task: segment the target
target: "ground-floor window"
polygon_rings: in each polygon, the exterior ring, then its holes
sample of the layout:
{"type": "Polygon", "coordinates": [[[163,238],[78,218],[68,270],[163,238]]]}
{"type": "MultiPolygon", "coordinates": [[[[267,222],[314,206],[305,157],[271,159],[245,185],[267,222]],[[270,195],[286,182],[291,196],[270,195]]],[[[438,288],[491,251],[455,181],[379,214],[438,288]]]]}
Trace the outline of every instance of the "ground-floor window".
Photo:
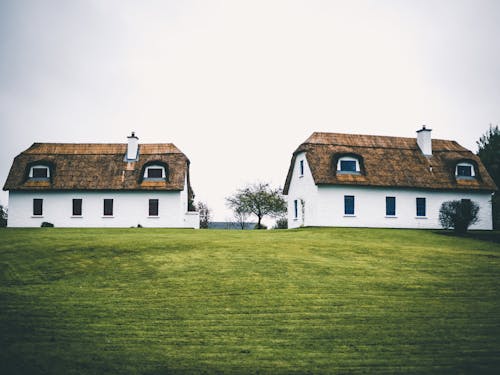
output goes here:
{"type": "Polygon", "coordinates": [[[82,214],[82,199],[73,199],[72,202],[72,215],[75,216],[81,216],[82,214]]]}
{"type": "Polygon", "coordinates": [[[104,199],[103,215],[106,216],[113,216],[113,199],[104,199]]]}
{"type": "Polygon", "coordinates": [[[298,200],[294,200],[294,218],[297,219],[298,217],[298,200]]]}
{"type": "Polygon", "coordinates": [[[344,198],[344,214],[347,215],[354,215],[355,209],[355,207],[354,196],[350,195],[345,195],[344,198]]]}
{"type": "Polygon", "coordinates": [[[157,199],[149,199],[149,216],[158,216],[159,214],[159,200],[157,199]]]}
{"type": "Polygon", "coordinates": [[[416,198],[416,216],[419,217],[425,217],[426,215],[426,198],[416,198]]]}
{"type": "Polygon", "coordinates": [[[394,197],[387,196],[386,199],[386,216],[395,216],[396,214],[396,198],[394,197]]]}
{"type": "Polygon", "coordinates": [[[33,216],[42,216],[43,214],[43,199],[33,199],[33,216]]]}

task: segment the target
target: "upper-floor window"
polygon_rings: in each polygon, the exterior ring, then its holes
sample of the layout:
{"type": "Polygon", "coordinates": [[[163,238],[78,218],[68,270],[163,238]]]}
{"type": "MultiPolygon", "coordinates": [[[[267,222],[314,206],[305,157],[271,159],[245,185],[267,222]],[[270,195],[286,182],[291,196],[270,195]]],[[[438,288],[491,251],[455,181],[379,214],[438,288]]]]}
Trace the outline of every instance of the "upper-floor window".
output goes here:
{"type": "Polygon", "coordinates": [[[29,178],[40,179],[48,179],[50,176],[50,170],[48,166],[42,165],[35,165],[30,168],[29,174],[29,178]]]}
{"type": "Polygon", "coordinates": [[[358,159],[354,157],[350,156],[343,156],[338,159],[337,164],[337,172],[344,173],[360,173],[360,164],[358,159]]]}
{"type": "Polygon", "coordinates": [[[151,165],[145,168],[144,178],[155,179],[165,179],[166,177],[165,167],[164,166],[156,165],[151,165]]]}
{"type": "Polygon", "coordinates": [[[301,178],[304,174],[304,160],[300,160],[299,163],[299,175],[301,178]]]}
{"type": "Polygon", "coordinates": [[[475,177],[475,173],[474,166],[472,163],[463,162],[456,164],[455,176],[459,178],[470,178],[475,177]]]}

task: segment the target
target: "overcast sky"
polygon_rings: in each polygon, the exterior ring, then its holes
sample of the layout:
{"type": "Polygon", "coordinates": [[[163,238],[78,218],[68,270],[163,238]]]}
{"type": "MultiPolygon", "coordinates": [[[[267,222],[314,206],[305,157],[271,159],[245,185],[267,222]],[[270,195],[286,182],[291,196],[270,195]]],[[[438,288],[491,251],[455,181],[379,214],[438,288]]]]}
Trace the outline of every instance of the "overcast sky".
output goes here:
{"type": "MultiPolygon", "coordinates": [[[[224,1],[24,0],[0,0],[0,181],[3,186],[14,157],[35,142],[123,142],[133,130],[143,143],[173,142],[191,159],[191,181],[197,200],[206,201],[219,221],[231,217],[223,199],[248,182],[265,181],[283,187],[292,153],[313,131],[324,131],[413,137],[423,123],[433,129],[433,138],[451,139],[476,152],[476,141],[489,127],[500,123],[500,1],[474,0],[327,1],[233,0],[224,1]]],[[[7,193],[1,192],[0,203],[7,205],[7,193]]]]}

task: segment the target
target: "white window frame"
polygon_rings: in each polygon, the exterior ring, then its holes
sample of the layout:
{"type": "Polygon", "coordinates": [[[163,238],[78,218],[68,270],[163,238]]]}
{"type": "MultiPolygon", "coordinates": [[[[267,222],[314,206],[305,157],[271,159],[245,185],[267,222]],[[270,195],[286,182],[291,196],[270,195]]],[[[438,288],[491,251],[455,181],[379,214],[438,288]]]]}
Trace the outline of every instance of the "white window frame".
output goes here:
{"type": "Polygon", "coordinates": [[[350,156],[342,156],[344,157],[340,157],[337,162],[337,172],[340,173],[347,173],[345,174],[352,173],[360,173],[360,164],[358,159],[354,157],[350,156]],[[356,171],[342,171],[341,168],[341,161],[355,161],[356,165],[356,171]]]}
{"type": "Polygon", "coordinates": [[[33,177],[34,171],[34,169],[46,169],[47,171],[47,177],[41,179],[46,179],[50,178],[50,168],[46,165],[40,164],[42,165],[34,165],[30,167],[29,176],[29,178],[40,178],[38,177],[33,177]]]}
{"type": "Polygon", "coordinates": [[[464,162],[459,162],[461,163],[457,163],[455,169],[455,176],[458,178],[475,178],[476,175],[474,166],[472,163],[464,162]],[[471,176],[463,176],[458,174],[458,167],[461,166],[465,167],[466,166],[471,167],[471,176]]]}
{"type": "Polygon", "coordinates": [[[149,169],[161,169],[162,171],[162,175],[161,179],[165,179],[166,178],[166,174],[165,167],[161,165],[150,165],[145,168],[143,179],[158,179],[157,177],[151,178],[153,177],[148,177],[148,173],[149,169]]]}

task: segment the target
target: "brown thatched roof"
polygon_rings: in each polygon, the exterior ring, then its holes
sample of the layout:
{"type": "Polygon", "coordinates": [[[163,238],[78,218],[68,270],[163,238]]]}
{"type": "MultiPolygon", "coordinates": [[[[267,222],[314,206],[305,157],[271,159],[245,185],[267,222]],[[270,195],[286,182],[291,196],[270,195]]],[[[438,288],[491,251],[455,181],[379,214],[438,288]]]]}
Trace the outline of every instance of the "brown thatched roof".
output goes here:
{"type": "Polygon", "coordinates": [[[127,148],[127,144],[71,144],[49,143],[34,143],[31,147],[24,151],[15,158],[3,190],[164,190],[183,190],[186,173],[188,177],[188,189],[189,187],[189,160],[174,144],[139,144],[139,159],[134,162],[124,161],[127,148]],[[143,179],[144,167],[154,162],[158,162],[167,167],[167,179],[158,181],[143,179]],[[50,180],[29,179],[29,167],[36,164],[42,164],[50,166],[50,180]]]}
{"type": "Polygon", "coordinates": [[[409,138],[331,133],[314,133],[294,152],[291,162],[284,188],[284,194],[288,193],[297,154],[304,152],[316,185],[326,184],[331,185],[350,185],[434,189],[479,190],[493,191],[497,189],[496,185],[477,156],[454,141],[432,139],[432,156],[428,157],[424,156],[417,144],[416,138],[409,138]],[[353,154],[358,155],[362,165],[361,174],[336,174],[336,161],[338,157],[347,154],[353,154]],[[455,167],[457,163],[466,160],[474,164],[477,175],[475,179],[456,179],[455,174],[455,167]]]}

